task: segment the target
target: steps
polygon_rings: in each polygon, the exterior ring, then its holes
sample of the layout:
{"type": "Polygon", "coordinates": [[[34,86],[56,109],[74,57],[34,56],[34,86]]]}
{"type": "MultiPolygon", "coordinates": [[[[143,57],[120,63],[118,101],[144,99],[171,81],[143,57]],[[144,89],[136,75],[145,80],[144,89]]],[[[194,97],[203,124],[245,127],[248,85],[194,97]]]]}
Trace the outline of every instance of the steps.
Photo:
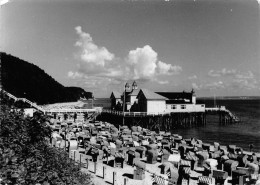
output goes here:
{"type": "Polygon", "coordinates": [[[5,94],[10,98],[14,100],[15,101],[22,101],[27,103],[32,107],[33,107],[42,112],[45,113],[45,110],[43,108],[36,104],[25,98],[18,98],[6,91],[2,89],[0,89],[0,91],[1,91],[5,94]]]}

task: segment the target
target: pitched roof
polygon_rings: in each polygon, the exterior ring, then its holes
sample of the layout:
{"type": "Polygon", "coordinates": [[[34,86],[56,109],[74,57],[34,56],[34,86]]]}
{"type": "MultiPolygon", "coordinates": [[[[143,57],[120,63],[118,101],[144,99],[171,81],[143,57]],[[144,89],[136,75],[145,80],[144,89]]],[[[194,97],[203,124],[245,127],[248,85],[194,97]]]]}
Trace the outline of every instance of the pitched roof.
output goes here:
{"type": "Polygon", "coordinates": [[[169,99],[190,99],[192,97],[192,93],[190,92],[155,92],[158,94],[169,99]]]}
{"type": "Polygon", "coordinates": [[[121,98],[121,94],[119,92],[115,91],[113,91],[111,95],[113,94],[115,98],[121,98]]]}
{"type": "Polygon", "coordinates": [[[139,93],[142,91],[144,95],[146,98],[146,99],[151,100],[166,100],[167,98],[162,96],[158,94],[153,92],[146,89],[141,89],[139,93]]]}
{"type": "Polygon", "coordinates": [[[140,90],[139,89],[135,89],[128,95],[133,96],[137,96],[140,90]]]}

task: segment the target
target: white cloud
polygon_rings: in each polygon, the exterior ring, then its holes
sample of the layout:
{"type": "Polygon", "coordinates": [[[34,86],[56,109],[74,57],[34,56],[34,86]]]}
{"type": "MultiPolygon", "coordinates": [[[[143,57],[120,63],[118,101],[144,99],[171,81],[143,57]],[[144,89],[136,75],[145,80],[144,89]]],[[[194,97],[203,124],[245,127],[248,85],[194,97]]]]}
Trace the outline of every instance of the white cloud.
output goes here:
{"type": "Polygon", "coordinates": [[[156,61],[157,63],[157,53],[148,45],[147,45],[142,48],[137,48],[134,50],[129,51],[129,53],[127,59],[126,59],[128,64],[131,66],[134,73],[134,79],[144,78],[148,78],[154,75],[157,66],[156,61]]]}
{"type": "Polygon", "coordinates": [[[228,70],[225,68],[221,69],[223,70],[210,70],[208,73],[209,76],[213,77],[228,76],[234,75],[238,72],[234,69],[228,70]]]}
{"type": "Polygon", "coordinates": [[[234,69],[228,70],[225,68],[224,67],[221,71],[221,74],[224,75],[231,75],[236,74],[236,70],[234,69]]]}
{"type": "Polygon", "coordinates": [[[236,78],[241,79],[253,79],[254,78],[254,74],[250,71],[247,72],[241,73],[240,73],[235,76],[236,78]]]}
{"type": "Polygon", "coordinates": [[[260,0],[256,0],[259,5],[260,5],[260,0]]]}
{"type": "Polygon", "coordinates": [[[194,76],[189,76],[188,79],[190,80],[197,79],[197,75],[192,75],[194,76]]]}
{"type": "Polygon", "coordinates": [[[82,73],[70,71],[68,73],[68,77],[72,79],[81,78],[84,76],[82,73]]]}
{"type": "Polygon", "coordinates": [[[129,51],[129,53],[126,59],[128,66],[134,74],[133,78],[136,79],[147,79],[157,75],[170,75],[179,74],[182,70],[183,69],[179,66],[173,66],[172,64],[168,64],[158,60],[157,56],[158,56],[157,52],[153,50],[151,46],[147,45],[142,48],[137,48],[134,50],[129,51]]]}
{"type": "Polygon", "coordinates": [[[1,6],[9,2],[9,0],[1,0],[0,2],[0,6],[1,6]]]}
{"type": "Polygon", "coordinates": [[[91,38],[90,34],[83,32],[81,27],[80,26],[76,26],[75,29],[80,38],[74,45],[80,48],[80,56],[82,60],[83,61],[89,63],[93,63],[91,64],[96,65],[104,67],[106,63],[106,62],[110,61],[114,59],[114,54],[109,52],[105,47],[100,47],[96,45],[93,41],[92,36],[91,38]]]}
{"type": "Polygon", "coordinates": [[[158,80],[157,82],[162,85],[169,84],[169,81],[165,80],[166,81],[160,81],[158,80]]]}
{"type": "Polygon", "coordinates": [[[259,81],[255,80],[257,79],[245,78],[237,78],[239,79],[234,79],[231,84],[230,86],[234,89],[238,89],[237,88],[241,89],[245,89],[249,90],[254,89],[259,89],[260,85],[259,81]]]}
{"type": "Polygon", "coordinates": [[[210,70],[208,73],[209,76],[213,77],[217,77],[222,76],[220,74],[215,72],[214,70],[210,70]]]}
{"type": "Polygon", "coordinates": [[[226,87],[226,86],[223,81],[219,81],[215,82],[205,82],[201,84],[196,83],[192,83],[192,88],[196,90],[211,90],[222,89],[226,87]]]}
{"type": "Polygon", "coordinates": [[[80,26],[75,27],[77,35],[78,34],[79,38],[75,44],[75,46],[79,49],[75,56],[79,59],[77,64],[78,70],[74,72],[68,72],[68,77],[72,79],[81,79],[85,81],[87,77],[87,79],[91,79],[92,81],[99,80],[103,78],[109,84],[113,84],[116,80],[118,84],[123,81],[132,80],[149,81],[153,80],[160,84],[164,84],[169,83],[167,80],[163,81],[159,78],[164,75],[174,75],[179,74],[182,70],[181,66],[171,65],[158,60],[158,54],[151,46],[147,45],[129,51],[128,55],[126,57],[122,58],[117,57],[106,48],[97,45],[89,33],[84,32],[80,26]]]}
{"type": "Polygon", "coordinates": [[[196,90],[200,90],[202,86],[195,83],[192,83],[192,88],[194,88],[196,90]]]}
{"type": "Polygon", "coordinates": [[[208,89],[215,89],[224,88],[225,87],[223,82],[221,81],[217,81],[219,82],[212,82],[205,85],[205,88],[208,89]]]}
{"type": "Polygon", "coordinates": [[[159,73],[159,74],[168,75],[178,74],[182,72],[182,68],[183,67],[169,64],[159,61],[157,65],[157,66],[159,73]]]}

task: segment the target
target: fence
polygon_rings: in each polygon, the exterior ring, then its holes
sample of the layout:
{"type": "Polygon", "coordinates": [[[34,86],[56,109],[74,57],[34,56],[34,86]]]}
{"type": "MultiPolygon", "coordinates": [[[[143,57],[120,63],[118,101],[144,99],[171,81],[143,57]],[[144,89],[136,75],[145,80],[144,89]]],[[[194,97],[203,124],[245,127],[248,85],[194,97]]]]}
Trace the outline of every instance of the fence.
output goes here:
{"type": "MultiPolygon", "coordinates": [[[[104,181],[113,185],[117,185],[118,177],[117,172],[116,172],[110,169],[114,169],[112,167],[106,166],[100,163],[91,161],[90,158],[91,157],[84,154],[78,153],[79,152],[75,150],[71,150],[73,151],[70,151],[69,156],[76,164],[86,169],[90,172],[94,174],[98,177],[102,178],[104,181]]],[[[127,177],[123,177],[124,179],[124,185],[127,185],[128,179],[127,177]]]]}
{"type": "MultiPolygon", "coordinates": [[[[76,164],[81,166],[81,167],[86,169],[90,172],[96,175],[97,177],[101,178],[106,182],[113,185],[124,184],[122,185],[127,185],[132,181],[136,181],[123,176],[119,176],[117,172],[113,170],[114,168],[103,164],[99,162],[94,162],[92,161],[90,156],[80,153],[76,150],[72,150],[71,152],[70,150],[69,156],[76,164]]],[[[175,184],[172,182],[168,179],[154,173],[148,170],[144,170],[150,175],[151,181],[155,182],[159,185],[175,184]]],[[[136,180],[142,182],[141,184],[144,184],[142,180],[136,180]]]]}

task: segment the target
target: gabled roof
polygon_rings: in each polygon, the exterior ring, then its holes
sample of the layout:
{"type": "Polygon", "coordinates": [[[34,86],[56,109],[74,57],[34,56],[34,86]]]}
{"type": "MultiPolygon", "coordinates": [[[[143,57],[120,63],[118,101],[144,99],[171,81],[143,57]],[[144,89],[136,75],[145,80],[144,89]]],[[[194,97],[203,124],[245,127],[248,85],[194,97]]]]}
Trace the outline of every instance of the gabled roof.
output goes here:
{"type": "Polygon", "coordinates": [[[192,97],[192,93],[190,92],[155,92],[158,94],[169,99],[190,99],[192,97]]]}
{"type": "Polygon", "coordinates": [[[118,91],[114,91],[111,93],[111,97],[113,94],[116,99],[121,98],[121,93],[117,92],[118,91]]]}
{"type": "Polygon", "coordinates": [[[133,96],[137,96],[140,90],[139,89],[135,89],[128,95],[133,96]]]}
{"type": "Polygon", "coordinates": [[[153,92],[146,89],[140,89],[139,93],[138,94],[139,97],[141,92],[142,92],[148,101],[149,100],[164,100],[168,99],[158,94],[153,92]]]}

